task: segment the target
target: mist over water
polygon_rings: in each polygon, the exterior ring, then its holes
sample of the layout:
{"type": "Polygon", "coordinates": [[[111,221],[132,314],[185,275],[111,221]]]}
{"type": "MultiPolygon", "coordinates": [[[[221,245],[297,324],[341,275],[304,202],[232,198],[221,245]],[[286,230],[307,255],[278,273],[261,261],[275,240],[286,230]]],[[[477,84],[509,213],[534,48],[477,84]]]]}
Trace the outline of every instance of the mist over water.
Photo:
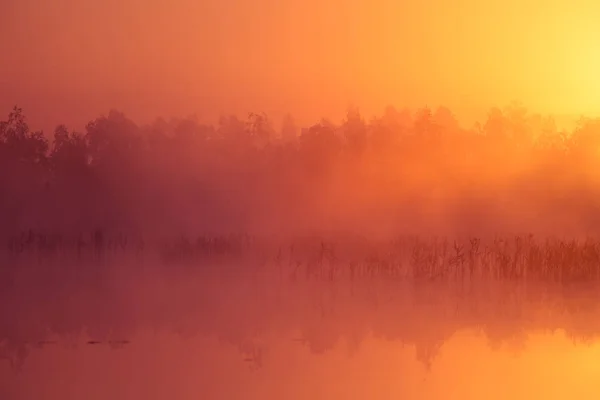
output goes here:
{"type": "Polygon", "coordinates": [[[528,0],[395,1],[385,0],[0,0],[0,400],[325,399],[599,399],[600,169],[600,119],[578,117],[600,115],[600,2],[593,0],[556,1],[528,0]]]}
{"type": "MultiPolygon", "coordinates": [[[[408,251],[379,259],[379,265],[394,259],[399,265],[387,270],[365,262],[354,271],[348,266],[361,255],[338,249],[339,269],[325,254],[317,264],[310,261],[320,254],[321,241],[303,242],[304,254],[293,254],[289,247],[253,244],[244,249],[244,255],[205,254],[197,248],[196,253],[173,260],[147,250],[143,256],[120,251],[107,252],[100,262],[92,250],[75,263],[76,254],[34,264],[23,257],[2,293],[2,384],[9,398],[161,398],[304,398],[424,398],[525,398],[540,394],[556,399],[574,395],[590,399],[597,395],[598,323],[598,281],[564,283],[542,279],[514,280],[485,277],[484,268],[464,279],[449,272],[447,278],[420,280],[415,276],[413,246],[404,244],[408,251]]],[[[379,254],[402,244],[378,247],[379,254]]]]}
{"type": "Polygon", "coordinates": [[[217,127],[201,125],[191,120],[158,121],[141,127],[116,111],[92,121],[81,135],[59,126],[51,144],[42,133],[31,131],[20,109],[15,109],[0,126],[1,231],[0,270],[0,395],[7,399],[152,398],[268,399],[285,398],[417,398],[429,399],[524,398],[597,398],[596,373],[600,268],[600,246],[596,214],[597,121],[585,120],[566,137],[540,118],[515,107],[491,112],[485,124],[470,130],[459,127],[448,110],[422,110],[414,115],[389,109],[383,118],[368,123],[353,109],[339,126],[325,120],[305,130],[296,129],[290,119],[278,135],[265,116],[251,114],[247,121],[225,117],[217,127]]]}

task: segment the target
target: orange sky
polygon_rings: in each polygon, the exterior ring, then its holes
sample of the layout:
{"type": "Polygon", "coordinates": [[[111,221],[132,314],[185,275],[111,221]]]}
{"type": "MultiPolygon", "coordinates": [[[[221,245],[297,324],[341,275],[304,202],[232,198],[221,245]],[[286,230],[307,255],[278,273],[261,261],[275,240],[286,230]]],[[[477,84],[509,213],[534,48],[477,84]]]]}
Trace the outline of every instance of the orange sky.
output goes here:
{"type": "Polygon", "coordinates": [[[34,125],[50,126],[61,121],[77,126],[115,106],[142,123],[158,115],[187,115],[196,112],[200,118],[214,119],[221,112],[265,111],[276,119],[289,110],[303,122],[314,122],[323,114],[339,119],[349,103],[358,104],[366,115],[380,113],[387,104],[415,106],[444,104],[452,108],[463,120],[482,115],[491,105],[504,105],[516,98],[535,111],[561,113],[600,113],[600,23],[600,4],[595,0],[562,0],[549,3],[542,0],[476,0],[403,2],[388,0],[252,0],[53,0],[3,0],[0,24],[0,107],[6,115],[13,104],[22,105],[34,125]]]}

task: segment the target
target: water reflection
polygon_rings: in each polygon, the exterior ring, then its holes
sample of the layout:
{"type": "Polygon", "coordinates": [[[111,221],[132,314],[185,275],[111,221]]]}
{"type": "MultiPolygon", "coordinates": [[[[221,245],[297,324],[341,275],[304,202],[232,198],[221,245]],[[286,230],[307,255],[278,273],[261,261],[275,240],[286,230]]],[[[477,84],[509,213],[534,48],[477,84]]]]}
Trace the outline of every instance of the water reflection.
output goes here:
{"type": "Polygon", "coordinates": [[[296,274],[295,263],[268,263],[250,259],[242,267],[230,263],[199,265],[146,263],[133,267],[116,264],[90,265],[65,263],[56,268],[24,263],[17,268],[2,270],[11,282],[2,287],[0,307],[0,393],[1,399],[153,399],[368,399],[375,399],[600,398],[600,348],[596,339],[600,330],[598,281],[546,281],[530,279],[501,280],[472,275],[464,279],[424,280],[393,275],[378,275],[368,268],[362,277],[320,274],[320,280],[296,274]]]}
{"type": "MultiPolygon", "coordinates": [[[[320,354],[308,351],[292,341],[281,338],[265,338],[269,345],[269,360],[259,369],[250,368],[240,361],[238,349],[213,337],[196,337],[184,339],[177,335],[139,332],[130,345],[118,351],[105,347],[78,346],[74,348],[62,345],[33,350],[21,372],[5,382],[9,399],[135,399],[283,399],[482,399],[528,399],[532,398],[561,399],[569,398],[594,399],[600,395],[598,361],[600,357],[600,344],[576,345],[562,332],[530,335],[526,349],[515,355],[507,345],[493,351],[482,334],[461,330],[445,342],[430,370],[416,361],[414,346],[366,335],[359,349],[348,355],[348,339],[341,340],[328,351],[320,354]]],[[[12,374],[5,363],[1,368],[4,378],[12,374]]]]}

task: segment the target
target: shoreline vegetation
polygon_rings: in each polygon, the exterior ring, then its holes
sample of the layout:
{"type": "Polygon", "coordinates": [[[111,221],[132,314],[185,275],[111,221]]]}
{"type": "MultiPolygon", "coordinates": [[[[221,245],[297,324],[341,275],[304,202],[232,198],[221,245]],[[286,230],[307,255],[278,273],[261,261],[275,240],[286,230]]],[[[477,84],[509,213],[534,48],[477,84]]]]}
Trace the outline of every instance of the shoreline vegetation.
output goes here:
{"type": "Polygon", "coordinates": [[[339,125],[325,119],[308,128],[300,130],[288,116],[279,130],[262,114],[251,114],[245,120],[232,116],[222,118],[217,126],[203,125],[192,119],[161,119],[142,127],[115,110],[90,122],[83,133],[57,126],[50,141],[45,133],[31,130],[21,109],[15,108],[0,125],[0,356],[19,368],[32,347],[86,334],[92,344],[114,343],[124,347],[141,330],[156,329],[191,334],[214,335],[239,348],[246,361],[260,335],[286,336],[302,332],[300,340],[316,353],[327,351],[343,336],[358,345],[367,333],[417,346],[417,358],[429,366],[443,342],[461,329],[481,330],[493,344],[524,340],[528,332],[562,329],[577,342],[597,338],[600,270],[600,120],[582,119],[572,131],[559,131],[553,121],[514,104],[504,109],[492,109],[485,121],[470,128],[461,127],[448,109],[423,109],[413,113],[388,107],[383,116],[367,121],[353,108],[339,125]]]}
{"type": "Polygon", "coordinates": [[[136,331],[155,330],[189,335],[212,335],[240,349],[242,361],[248,361],[267,336],[300,341],[317,355],[328,350],[344,337],[358,346],[367,333],[416,346],[418,359],[430,368],[441,345],[457,332],[467,330],[483,333],[494,347],[517,342],[523,346],[529,333],[562,330],[577,343],[593,342],[600,333],[600,327],[595,322],[600,311],[600,242],[589,239],[585,241],[537,240],[531,236],[487,241],[408,237],[388,242],[374,242],[366,240],[325,241],[319,238],[303,238],[284,245],[243,235],[223,237],[203,237],[192,243],[184,238],[141,248],[117,237],[79,249],[76,242],[64,241],[60,246],[38,247],[27,241],[18,253],[3,252],[1,326],[0,352],[16,369],[23,365],[30,350],[71,338],[88,336],[90,343],[120,348],[135,340],[136,331]],[[300,331],[301,338],[290,338],[300,331]]]}

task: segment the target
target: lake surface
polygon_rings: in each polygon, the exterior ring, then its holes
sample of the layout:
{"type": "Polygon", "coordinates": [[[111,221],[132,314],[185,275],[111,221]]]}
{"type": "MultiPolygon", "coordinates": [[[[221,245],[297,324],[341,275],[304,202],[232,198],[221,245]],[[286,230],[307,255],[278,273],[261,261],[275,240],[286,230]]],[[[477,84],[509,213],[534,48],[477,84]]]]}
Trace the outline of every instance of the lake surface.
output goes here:
{"type": "Polygon", "coordinates": [[[118,350],[105,346],[80,345],[74,347],[58,344],[31,351],[26,362],[18,373],[1,364],[3,399],[248,399],[491,399],[566,399],[597,399],[600,395],[600,344],[576,344],[562,332],[531,335],[526,343],[507,344],[493,350],[480,334],[464,331],[455,334],[443,344],[429,370],[417,360],[415,346],[367,335],[355,350],[347,340],[342,340],[322,354],[316,354],[291,338],[264,338],[262,343],[269,345],[260,369],[242,357],[238,348],[212,337],[193,337],[185,339],[178,335],[146,332],[136,335],[129,344],[118,350]]]}
{"type": "Polygon", "coordinates": [[[466,399],[600,399],[600,287],[599,282],[558,283],[523,280],[503,281],[473,277],[466,280],[422,281],[394,276],[370,276],[315,279],[294,273],[292,262],[287,270],[271,265],[202,267],[145,265],[135,268],[73,265],[52,269],[23,265],[6,276],[0,294],[0,398],[9,400],[132,399],[466,399]]]}

